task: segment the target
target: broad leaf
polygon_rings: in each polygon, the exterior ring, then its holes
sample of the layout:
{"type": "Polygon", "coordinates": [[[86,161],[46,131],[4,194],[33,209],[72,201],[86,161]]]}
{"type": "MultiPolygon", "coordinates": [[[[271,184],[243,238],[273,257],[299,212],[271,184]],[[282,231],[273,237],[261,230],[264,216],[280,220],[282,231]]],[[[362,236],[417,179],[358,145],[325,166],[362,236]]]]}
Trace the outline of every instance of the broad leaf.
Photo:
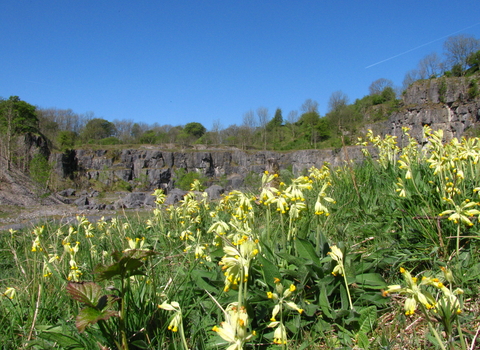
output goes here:
{"type": "Polygon", "coordinates": [[[320,290],[319,301],[319,305],[324,315],[331,319],[333,319],[333,317],[331,313],[331,307],[326,293],[326,289],[324,284],[323,283],[320,290]]]}
{"type": "Polygon", "coordinates": [[[83,332],[88,325],[94,324],[101,320],[106,320],[113,316],[118,316],[118,311],[112,310],[107,310],[101,311],[96,309],[92,307],[86,307],[82,309],[76,318],[76,326],[79,332],[83,332]]]}
{"type": "Polygon", "coordinates": [[[70,294],[73,299],[78,301],[88,306],[92,307],[96,307],[100,297],[103,295],[102,287],[97,284],[93,282],[69,282],[66,287],[67,292],[70,294]]]}
{"type": "Polygon", "coordinates": [[[256,257],[256,258],[260,265],[261,265],[261,269],[264,279],[264,280],[270,287],[274,288],[275,286],[274,279],[277,278],[281,278],[280,272],[277,266],[267,259],[260,254],[256,257]]]}
{"type": "Polygon", "coordinates": [[[124,278],[136,275],[143,275],[144,273],[138,269],[144,266],[144,259],[148,257],[157,254],[153,251],[149,250],[130,250],[122,252],[115,251],[112,255],[117,262],[107,266],[99,265],[96,267],[94,272],[97,274],[99,280],[107,280],[116,277],[124,278]]]}
{"type": "Polygon", "coordinates": [[[84,345],[72,336],[65,334],[66,330],[61,327],[51,327],[41,331],[38,335],[38,337],[45,340],[51,341],[56,343],[56,345],[66,349],[72,350],[76,350],[85,349],[84,345]]]}
{"type": "Polygon", "coordinates": [[[216,277],[216,273],[209,272],[202,270],[200,270],[196,269],[191,272],[191,277],[193,281],[194,281],[198,288],[206,290],[211,293],[217,294],[219,293],[219,289],[214,286],[215,282],[216,281],[211,281],[216,277]]]}
{"type": "Polygon", "coordinates": [[[374,330],[375,325],[377,320],[377,310],[375,306],[370,306],[365,308],[360,311],[359,328],[359,333],[367,334],[374,330]]]}
{"type": "Polygon", "coordinates": [[[381,289],[386,288],[387,284],[386,283],[380,274],[376,273],[366,273],[364,274],[360,274],[355,276],[355,281],[359,286],[374,289],[381,289]]]}
{"type": "Polygon", "coordinates": [[[315,249],[311,242],[307,240],[303,239],[297,238],[295,242],[296,242],[296,248],[299,256],[303,258],[311,260],[316,266],[320,266],[320,261],[315,251],[315,249]]]}

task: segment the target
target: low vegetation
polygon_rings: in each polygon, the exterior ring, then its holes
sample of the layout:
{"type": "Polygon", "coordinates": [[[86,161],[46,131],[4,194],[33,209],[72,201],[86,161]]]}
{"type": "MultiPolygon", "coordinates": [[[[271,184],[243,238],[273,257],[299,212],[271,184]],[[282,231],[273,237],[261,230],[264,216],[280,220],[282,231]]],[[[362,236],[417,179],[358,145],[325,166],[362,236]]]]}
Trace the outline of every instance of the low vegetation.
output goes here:
{"type": "Polygon", "coordinates": [[[191,190],[177,206],[164,206],[165,195],[160,190],[154,191],[158,207],[146,218],[125,216],[93,223],[80,216],[75,224],[60,226],[45,223],[28,232],[11,230],[0,235],[0,328],[0,341],[3,349],[373,349],[474,349],[480,346],[479,284],[480,280],[479,240],[480,138],[456,140],[443,144],[441,131],[433,132],[426,127],[425,136],[428,142],[423,148],[405,132],[406,147],[400,150],[394,137],[381,138],[370,133],[359,144],[376,146],[378,157],[372,158],[366,150],[363,164],[348,163],[333,170],[327,163],[321,169],[311,168],[305,175],[295,178],[263,173],[261,187],[251,193],[232,191],[217,202],[210,202],[194,178],[191,190]]]}

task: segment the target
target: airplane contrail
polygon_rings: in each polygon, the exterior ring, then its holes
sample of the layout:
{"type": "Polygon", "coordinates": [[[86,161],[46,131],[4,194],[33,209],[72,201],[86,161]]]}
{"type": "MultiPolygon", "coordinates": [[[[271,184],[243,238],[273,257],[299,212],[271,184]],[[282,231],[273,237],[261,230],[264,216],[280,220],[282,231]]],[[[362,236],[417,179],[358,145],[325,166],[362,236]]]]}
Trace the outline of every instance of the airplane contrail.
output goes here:
{"type": "Polygon", "coordinates": [[[401,53],[375,63],[364,68],[367,69],[377,65],[393,59],[413,51],[425,46],[429,45],[435,42],[443,39],[460,32],[471,28],[480,24],[480,22],[477,23],[470,26],[459,30],[426,43],[401,53]]]}

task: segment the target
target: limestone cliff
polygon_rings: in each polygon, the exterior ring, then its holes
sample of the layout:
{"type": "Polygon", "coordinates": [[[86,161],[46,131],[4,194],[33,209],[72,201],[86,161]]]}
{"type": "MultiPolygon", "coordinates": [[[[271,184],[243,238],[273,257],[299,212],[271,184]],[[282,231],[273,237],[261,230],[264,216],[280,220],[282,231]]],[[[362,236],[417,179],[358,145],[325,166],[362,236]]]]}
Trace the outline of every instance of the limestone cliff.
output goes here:
{"type": "MultiPolygon", "coordinates": [[[[227,150],[175,151],[159,146],[148,145],[135,149],[113,150],[75,150],[68,154],[54,154],[51,159],[56,166],[56,173],[61,177],[71,176],[75,173],[89,180],[95,180],[109,185],[120,180],[134,184],[140,181],[149,189],[162,188],[169,190],[174,187],[174,174],[176,169],[182,168],[189,172],[196,171],[207,177],[227,179],[227,188],[238,188],[248,173],[261,174],[267,167],[268,162],[277,162],[280,170],[289,168],[296,176],[312,166],[321,167],[325,161],[334,166],[343,165],[345,161],[362,159],[361,149],[353,146],[342,149],[304,150],[281,153],[268,151],[246,152],[235,149],[227,150]]],[[[471,78],[443,78],[420,81],[413,84],[404,94],[401,108],[390,116],[388,120],[380,123],[366,125],[365,131],[370,128],[377,134],[391,134],[402,138],[402,126],[411,128],[410,134],[422,142],[424,125],[428,125],[433,129],[444,129],[446,140],[463,135],[467,129],[480,122],[480,98],[472,96],[469,92],[472,82],[471,78]]]]}
{"type": "Polygon", "coordinates": [[[474,78],[470,77],[448,78],[441,78],[418,81],[413,84],[406,91],[402,97],[402,105],[400,110],[390,115],[389,120],[379,123],[367,125],[365,129],[371,128],[375,133],[383,135],[390,134],[402,138],[402,127],[409,127],[411,135],[421,142],[423,138],[423,126],[428,125],[434,130],[443,129],[446,142],[454,137],[461,138],[467,130],[480,123],[480,96],[473,97],[469,93],[474,78]]]}
{"type": "Polygon", "coordinates": [[[347,159],[361,159],[361,150],[357,147],[348,147],[344,149],[306,150],[283,153],[266,151],[250,153],[238,150],[188,151],[183,152],[165,150],[160,147],[147,146],[140,149],[127,149],[119,151],[111,150],[77,150],[67,157],[62,154],[53,155],[52,158],[57,174],[63,176],[70,173],[70,169],[76,169],[78,175],[110,185],[116,181],[122,180],[128,182],[144,181],[149,189],[162,188],[168,190],[173,188],[174,172],[177,168],[182,168],[189,172],[196,171],[207,177],[227,179],[228,187],[233,188],[238,187],[244,177],[250,173],[259,174],[266,170],[268,160],[278,163],[279,169],[291,169],[294,174],[299,174],[312,166],[321,167],[325,161],[334,166],[342,165],[347,159]]]}

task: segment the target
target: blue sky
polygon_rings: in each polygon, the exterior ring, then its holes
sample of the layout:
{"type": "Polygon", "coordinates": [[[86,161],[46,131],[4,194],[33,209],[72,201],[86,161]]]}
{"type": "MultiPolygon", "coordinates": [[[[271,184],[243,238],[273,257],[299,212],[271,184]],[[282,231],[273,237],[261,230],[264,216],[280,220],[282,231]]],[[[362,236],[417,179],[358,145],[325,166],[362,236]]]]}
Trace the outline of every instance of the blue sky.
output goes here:
{"type": "Polygon", "coordinates": [[[181,125],[191,122],[200,122],[209,130],[216,119],[224,126],[242,123],[243,113],[267,106],[272,117],[277,107],[282,109],[284,117],[292,110],[298,110],[306,98],[318,101],[322,116],[327,112],[328,99],[333,92],[340,90],[349,96],[351,102],[368,94],[368,86],[379,77],[388,79],[401,86],[406,71],[415,68],[421,59],[432,52],[443,53],[442,44],[449,35],[465,34],[480,38],[480,1],[436,1],[304,0],[288,1],[172,0],[168,1],[138,0],[95,1],[87,0],[3,0],[0,6],[0,96],[6,98],[14,94],[27,102],[45,108],[72,109],[76,113],[94,112],[96,116],[112,121],[116,119],[130,119],[136,122],[181,125]]]}

